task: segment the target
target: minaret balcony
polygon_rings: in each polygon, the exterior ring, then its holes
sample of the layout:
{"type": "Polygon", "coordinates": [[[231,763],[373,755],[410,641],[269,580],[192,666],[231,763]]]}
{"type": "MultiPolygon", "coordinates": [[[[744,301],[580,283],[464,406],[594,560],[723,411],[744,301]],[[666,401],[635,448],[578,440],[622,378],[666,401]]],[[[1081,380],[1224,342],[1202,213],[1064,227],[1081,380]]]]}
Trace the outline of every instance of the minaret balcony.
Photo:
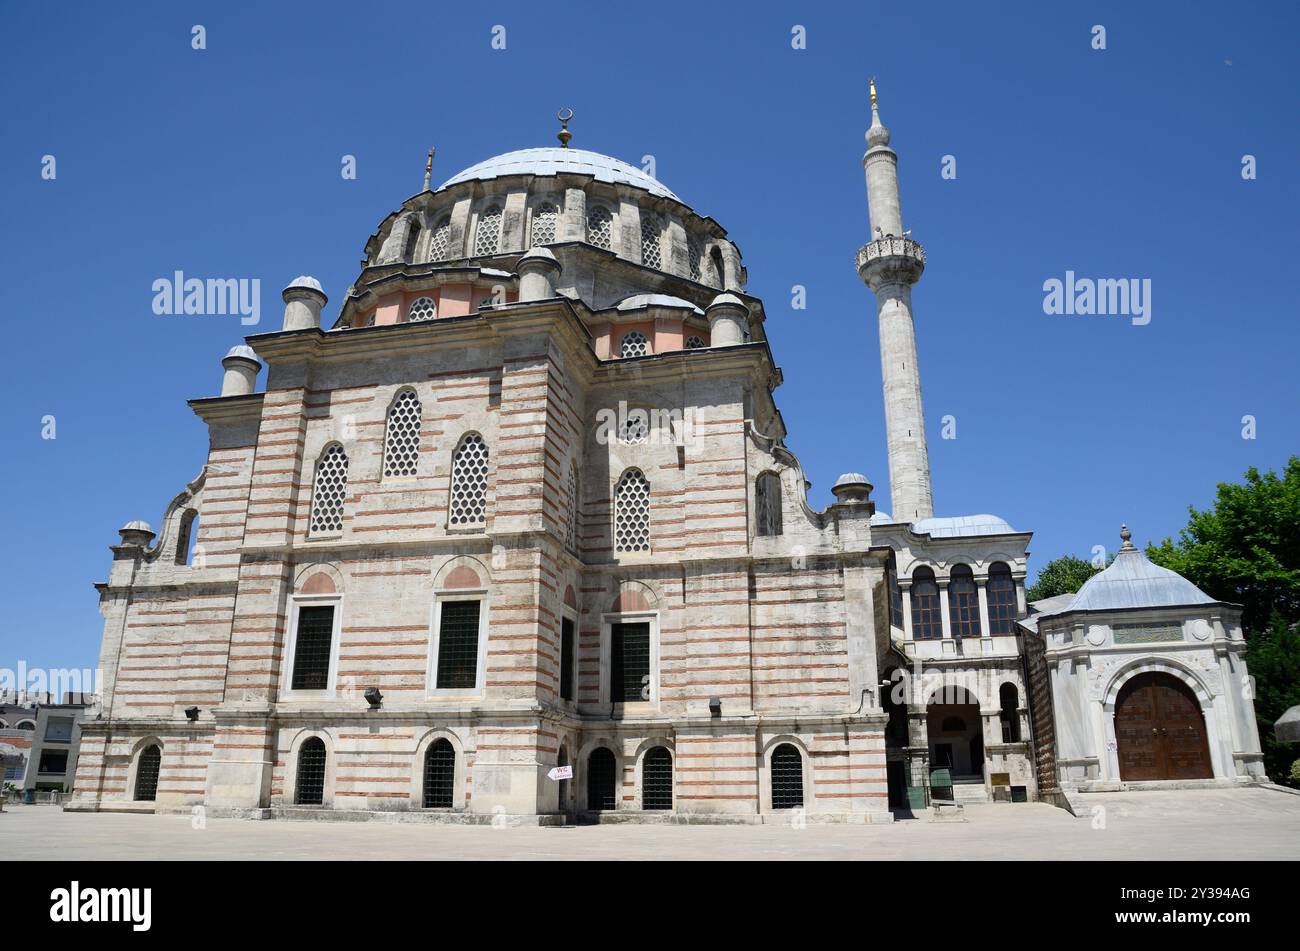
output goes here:
{"type": "Polygon", "coordinates": [[[920,278],[925,266],[925,253],[921,244],[910,237],[889,235],[879,238],[862,246],[857,255],[857,269],[862,280],[873,289],[881,285],[901,283],[913,284],[920,278]]]}

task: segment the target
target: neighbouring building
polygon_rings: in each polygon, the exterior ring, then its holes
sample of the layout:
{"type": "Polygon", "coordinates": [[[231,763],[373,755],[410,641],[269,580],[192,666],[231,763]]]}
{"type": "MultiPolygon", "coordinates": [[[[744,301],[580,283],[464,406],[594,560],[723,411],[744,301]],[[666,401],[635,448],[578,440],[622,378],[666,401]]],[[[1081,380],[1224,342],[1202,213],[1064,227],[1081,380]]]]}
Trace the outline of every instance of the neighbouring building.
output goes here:
{"type": "Polygon", "coordinates": [[[360,273],[324,326],[325,292],[305,275],[286,287],[283,329],[250,337],[224,357],[221,395],[189,402],[210,432],[209,455],[167,507],[157,534],[143,521],[124,525],[101,593],[103,718],[85,721],[73,808],[164,810],[203,806],[220,814],[297,816],[322,809],[364,817],[548,821],[603,817],[713,821],[889,821],[891,806],[926,803],[936,771],[954,782],[958,799],[1038,797],[1040,778],[1022,630],[1028,534],[991,515],[935,516],[910,292],[925,268],[924,250],[902,226],[895,154],[877,111],[874,86],[865,166],[872,238],[857,254],[858,274],[874,294],[879,325],[892,515],[877,509],[867,477],[850,471],[833,486],[834,503],[816,511],[774,394],[782,380],[738,247],[721,226],[644,172],[610,157],[569,147],[525,149],[491,158],[407,199],[366,242],[360,273]]]}
{"type": "Polygon", "coordinates": [[[36,716],[28,765],[22,784],[23,789],[66,793],[72,791],[76,772],[83,718],[90,712],[93,716],[96,709],[93,699],[83,695],[68,694],[62,703],[38,703],[35,712],[36,716]]]}

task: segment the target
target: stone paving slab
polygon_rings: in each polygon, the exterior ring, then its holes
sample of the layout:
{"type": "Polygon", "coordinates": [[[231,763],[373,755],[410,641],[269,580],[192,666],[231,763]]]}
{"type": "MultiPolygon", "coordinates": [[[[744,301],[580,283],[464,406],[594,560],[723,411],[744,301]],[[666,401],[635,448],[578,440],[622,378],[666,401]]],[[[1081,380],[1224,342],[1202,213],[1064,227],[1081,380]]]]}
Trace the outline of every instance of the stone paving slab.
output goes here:
{"type": "Polygon", "coordinates": [[[598,859],[621,860],[676,859],[871,859],[952,860],[975,859],[1293,859],[1300,855],[1300,797],[1263,789],[1090,794],[1085,800],[1103,809],[1096,819],[1078,819],[1047,803],[967,805],[964,823],[936,823],[914,820],[882,825],[735,826],[611,825],[573,828],[500,828],[471,826],[208,819],[205,829],[194,829],[186,816],[64,813],[54,806],[9,806],[0,817],[0,849],[10,859],[189,859],[598,859]]]}

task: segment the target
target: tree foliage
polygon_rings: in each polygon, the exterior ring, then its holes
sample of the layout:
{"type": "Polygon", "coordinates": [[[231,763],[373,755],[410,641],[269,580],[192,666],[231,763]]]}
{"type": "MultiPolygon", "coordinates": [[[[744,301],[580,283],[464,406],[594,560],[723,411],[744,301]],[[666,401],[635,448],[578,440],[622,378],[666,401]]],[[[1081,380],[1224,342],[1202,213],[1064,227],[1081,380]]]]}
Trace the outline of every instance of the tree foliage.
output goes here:
{"type": "Polygon", "coordinates": [[[1101,570],[1088,561],[1072,555],[1063,555],[1049,561],[1040,572],[1034,584],[1026,592],[1026,599],[1031,602],[1064,594],[1077,592],[1088,579],[1101,570]]]}

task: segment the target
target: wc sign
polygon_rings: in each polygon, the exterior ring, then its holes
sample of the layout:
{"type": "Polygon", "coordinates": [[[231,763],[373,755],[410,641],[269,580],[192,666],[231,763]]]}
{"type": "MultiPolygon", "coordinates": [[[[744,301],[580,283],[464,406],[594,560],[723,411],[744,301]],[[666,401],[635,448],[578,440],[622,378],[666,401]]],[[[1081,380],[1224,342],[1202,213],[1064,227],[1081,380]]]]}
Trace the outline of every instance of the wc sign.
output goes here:
{"type": "Polygon", "coordinates": [[[572,778],[573,772],[572,765],[556,766],[548,771],[548,778],[552,780],[567,780],[572,778]]]}

